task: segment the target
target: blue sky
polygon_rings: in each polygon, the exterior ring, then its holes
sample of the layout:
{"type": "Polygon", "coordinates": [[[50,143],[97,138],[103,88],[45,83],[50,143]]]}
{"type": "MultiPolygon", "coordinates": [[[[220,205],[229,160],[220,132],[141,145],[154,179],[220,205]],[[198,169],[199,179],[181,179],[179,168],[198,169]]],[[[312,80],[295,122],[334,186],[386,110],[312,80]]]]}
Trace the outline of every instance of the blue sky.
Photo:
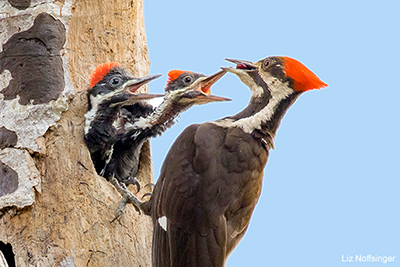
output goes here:
{"type": "MultiPolygon", "coordinates": [[[[281,124],[265,170],[262,194],[245,237],[229,258],[227,266],[366,266],[363,262],[342,262],[342,257],[361,255],[396,256],[395,261],[384,265],[400,267],[400,158],[399,123],[400,107],[399,68],[400,56],[400,1],[216,1],[205,0],[201,1],[144,1],[145,21],[152,74],[161,73],[165,76],[150,84],[150,91],[154,93],[164,92],[167,71],[174,68],[211,74],[219,70],[219,66],[232,66],[223,59],[227,57],[256,61],[270,55],[286,55],[300,60],[328,84],[328,88],[304,93],[288,111],[281,124]]],[[[226,74],[212,89],[212,93],[232,98],[232,102],[216,103],[195,107],[183,114],[178,123],[161,137],[152,140],[152,148],[155,177],[158,177],[161,164],[170,146],[182,130],[190,124],[214,120],[237,113],[245,107],[250,97],[250,91],[233,74],[226,74]]],[[[375,266],[384,263],[369,263],[375,266]]]]}

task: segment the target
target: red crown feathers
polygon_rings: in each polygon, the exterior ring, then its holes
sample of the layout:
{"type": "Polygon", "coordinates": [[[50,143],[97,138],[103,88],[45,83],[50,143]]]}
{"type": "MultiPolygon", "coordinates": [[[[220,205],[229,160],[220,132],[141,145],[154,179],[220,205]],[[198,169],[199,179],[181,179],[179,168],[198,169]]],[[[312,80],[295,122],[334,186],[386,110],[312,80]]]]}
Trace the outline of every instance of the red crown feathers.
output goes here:
{"type": "Polygon", "coordinates": [[[102,80],[105,75],[110,72],[110,70],[114,68],[115,67],[119,67],[120,65],[119,63],[113,62],[109,62],[100,65],[93,71],[90,77],[90,79],[89,88],[93,88],[98,82],[102,80]]]}
{"type": "Polygon", "coordinates": [[[172,81],[178,78],[182,73],[187,73],[191,71],[174,70],[172,70],[168,72],[168,76],[167,85],[172,81]]]}
{"type": "Polygon", "coordinates": [[[282,57],[283,63],[285,70],[286,76],[291,77],[294,81],[294,90],[301,92],[307,91],[313,89],[319,89],[327,86],[327,84],[322,81],[310,70],[304,65],[300,62],[298,60],[287,57],[282,57]]]}

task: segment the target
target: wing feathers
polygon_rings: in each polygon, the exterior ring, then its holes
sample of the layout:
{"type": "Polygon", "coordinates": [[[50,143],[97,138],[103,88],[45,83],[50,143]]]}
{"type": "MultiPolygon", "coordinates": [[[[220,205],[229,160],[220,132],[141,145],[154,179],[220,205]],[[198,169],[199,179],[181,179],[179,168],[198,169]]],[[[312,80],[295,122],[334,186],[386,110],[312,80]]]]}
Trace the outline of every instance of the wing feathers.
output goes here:
{"type": "Polygon", "coordinates": [[[258,199],[261,189],[262,173],[268,154],[259,141],[237,128],[231,129],[225,129],[214,124],[207,123],[200,125],[192,125],[185,129],[172,146],[164,162],[159,180],[154,191],[151,201],[154,227],[153,259],[154,267],[213,266],[224,266],[226,258],[242,237],[248,225],[252,211],[255,205],[254,199],[258,199]],[[165,215],[168,219],[166,232],[159,226],[156,220],[165,215]]]}

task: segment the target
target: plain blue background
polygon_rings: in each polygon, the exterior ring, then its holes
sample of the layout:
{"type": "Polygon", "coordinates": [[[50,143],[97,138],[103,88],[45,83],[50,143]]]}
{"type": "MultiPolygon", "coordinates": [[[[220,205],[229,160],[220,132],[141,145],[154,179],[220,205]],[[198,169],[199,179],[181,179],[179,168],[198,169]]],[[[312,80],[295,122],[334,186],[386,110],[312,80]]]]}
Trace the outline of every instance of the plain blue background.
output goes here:
{"type": "MultiPolygon", "coordinates": [[[[396,256],[394,263],[388,263],[384,266],[400,266],[400,165],[399,161],[400,67],[400,1],[203,1],[144,1],[145,21],[152,74],[161,73],[165,76],[151,83],[150,92],[162,94],[167,79],[166,74],[170,69],[190,70],[210,74],[218,71],[220,66],[232,66],[223,59],[227,57],[255,61],[271,55],[286,55],[300,60],[319,76],[330,87],[304,93],[286,114],[279,129],[265,170],[262,194],[245,237],[229,258],[227,266],[380,266],[384,263],[342,263],[342,257],[361,255],[396,256]]],[[[154,172],[157,178],[166,153],[178,134],[189,124],[213,120],[237,113],[246,106],[251,93],[236,76],[228,73],[212,89],[212,93],[232,98],[235,101],[197,106],[181,115],[180,121],[161,137],[152,140],[154,172]]]]}

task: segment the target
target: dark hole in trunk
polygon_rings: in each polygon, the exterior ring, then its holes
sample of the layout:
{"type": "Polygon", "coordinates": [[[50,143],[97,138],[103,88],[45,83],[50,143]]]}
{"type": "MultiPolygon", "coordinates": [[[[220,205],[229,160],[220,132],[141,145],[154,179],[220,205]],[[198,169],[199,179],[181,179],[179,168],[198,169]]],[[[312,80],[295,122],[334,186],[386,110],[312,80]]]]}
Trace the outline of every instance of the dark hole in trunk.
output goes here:
{"type": "Polygon", "coordinates": [[[12,250],[12,248],[11,244],[6,244],[0,241],[0,250],[4,256],[6,260],[9,267],[15,267],[15,256],[12,250]]]}

